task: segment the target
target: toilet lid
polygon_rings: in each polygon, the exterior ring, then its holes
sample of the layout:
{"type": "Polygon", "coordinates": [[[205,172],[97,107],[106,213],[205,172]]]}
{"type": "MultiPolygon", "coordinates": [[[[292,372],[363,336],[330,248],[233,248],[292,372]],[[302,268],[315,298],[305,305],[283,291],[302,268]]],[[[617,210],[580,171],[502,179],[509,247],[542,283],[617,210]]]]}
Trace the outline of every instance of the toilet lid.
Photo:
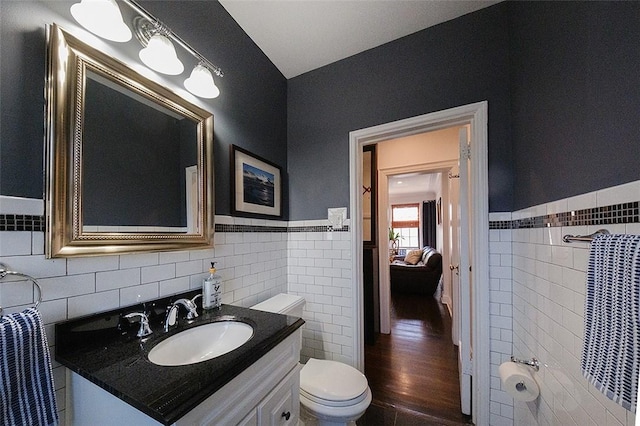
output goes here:
{"type": "Polygon", "coordinates": [[[301,393],[306,397],[316,402],[327,405],[350,405],[355,404],[365,397],[368,386],[368,382],[365,376],[356,369],[343,363],[327,360],[309,359],[300,372],[300,385],[301,393]]]}

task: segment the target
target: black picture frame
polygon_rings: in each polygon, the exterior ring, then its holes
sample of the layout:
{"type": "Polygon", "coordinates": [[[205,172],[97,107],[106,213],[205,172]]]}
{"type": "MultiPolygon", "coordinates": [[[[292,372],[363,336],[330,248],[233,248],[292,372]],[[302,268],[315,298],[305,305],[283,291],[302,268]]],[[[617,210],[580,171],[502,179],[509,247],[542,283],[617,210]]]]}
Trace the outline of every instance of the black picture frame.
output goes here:
{"type": "Polygon", "coordinates": [[[237,216],[257,218],[269,218],[273,219],[282,217],[282,168],[276,164],[235,145],[231,145],[231,208],[233,216],[237,216]]]}

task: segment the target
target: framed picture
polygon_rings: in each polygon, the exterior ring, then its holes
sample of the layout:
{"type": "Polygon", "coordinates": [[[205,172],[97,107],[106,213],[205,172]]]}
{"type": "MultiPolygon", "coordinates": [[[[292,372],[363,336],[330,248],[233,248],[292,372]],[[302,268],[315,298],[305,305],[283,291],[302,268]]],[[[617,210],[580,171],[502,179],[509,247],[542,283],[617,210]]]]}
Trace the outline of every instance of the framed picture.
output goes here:
{"type": "Polygon", "coordinates": [[[282,173],[280,167],[233,144],[231,148],[232,213],[237,216],[269,218],[277,218],[282,216],[282,173]]]}

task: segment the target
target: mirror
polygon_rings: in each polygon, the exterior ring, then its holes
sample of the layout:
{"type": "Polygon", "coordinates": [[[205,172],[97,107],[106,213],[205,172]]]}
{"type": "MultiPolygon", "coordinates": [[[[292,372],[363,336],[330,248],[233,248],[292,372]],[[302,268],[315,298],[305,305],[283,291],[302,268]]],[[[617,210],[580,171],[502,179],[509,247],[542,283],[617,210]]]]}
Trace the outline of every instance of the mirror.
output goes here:
{"type": "Polygon", "coordinates": [[[213,115],[192,104],[160,85],[142,76],[118,61],[84,43],[54,24],[47,28],[48,53],[46,129],[47,140],[46,257],[64,257],[189,248],[211,246],[213,233],[212,162],[213,115]]]}

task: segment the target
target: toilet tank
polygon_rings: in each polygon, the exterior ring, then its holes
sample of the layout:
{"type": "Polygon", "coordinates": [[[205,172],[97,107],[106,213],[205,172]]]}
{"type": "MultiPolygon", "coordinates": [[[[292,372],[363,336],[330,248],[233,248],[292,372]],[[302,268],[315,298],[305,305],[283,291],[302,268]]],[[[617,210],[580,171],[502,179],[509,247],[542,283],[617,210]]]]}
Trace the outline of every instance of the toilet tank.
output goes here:
{"type": "Polygon", "coordinates": [[[251,307],[253,309],[299,317],[303,317],[303,308],[305,304],[305,300],[303,297],[290,294],[281,293],[268,299],[251,307]]]}

